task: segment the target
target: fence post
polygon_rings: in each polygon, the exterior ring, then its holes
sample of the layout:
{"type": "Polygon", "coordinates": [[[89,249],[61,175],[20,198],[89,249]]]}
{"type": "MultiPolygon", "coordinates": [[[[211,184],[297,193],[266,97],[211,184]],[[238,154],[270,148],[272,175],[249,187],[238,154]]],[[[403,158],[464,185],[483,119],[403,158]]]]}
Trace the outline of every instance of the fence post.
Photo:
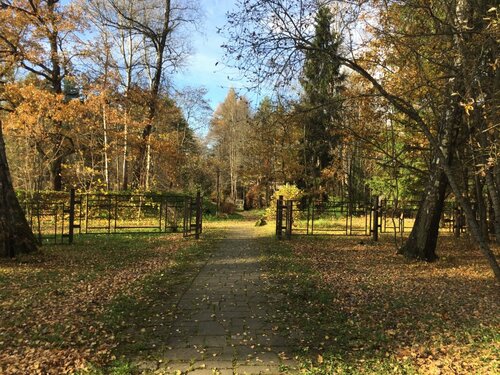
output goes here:
{"type": "Polygon", "coordinates": [[[69,214],[69,224],[68,228],[69,232],[68,239],[69,237],[69,244],[72,244],[74,239],[74,228],[75,208],[75,190],[73,187],[70,191],[70,195],[69,214]]]}
{"type": "Polygon", "coordinates": [[[198,191],[196,197],[196,218],[195,237],[197,239],[199,239],[201,231],[202,209],[201,199],[201,195],[200,191],[198,191]]]}
{"type": "Polygon", "coordinates": [[[289,199],[286,203],[287,208],[286,213],[286,235],[287,239],[291,239],[292,232],[293,214],[293,201],[289,199]]]}
{"type": "Polygon", "coordinates": [[[462,229],[462,216],[460,207],[456,206],[454,210],[455,211],[454,214],[455,218],[454,223],[454,236],[458,238],[460,236],[462,229]]]}
{"type": "Polygon", "coordinates": [[[189,232],[189,227],[188,229],[189,223],[188,215],[190,214],[190,206],[189,197],[185,197],[184,200],[184,205],[183,224],[183,236],[186,237],[188,236],[189,232]]]}
{"type": "Polygon", "coordinates": [[[373,224],[372,235],[373,241],[378,241],[379,227],[379,212],[380,208],[379,203],[379,197],[375,195],[373,205],[373,224]]]}
{"type": "Polygon", "coordinates": [[[311,202],[310,198],[308,198],[307,203],[307,215],[306,230],[306,234],[309,235],[309,224],[311,213],[311,202]]]}
{"type": "Polygon", "coordinates": [[[276,235],[278,239],[282,239],[283,219],[283,197],[284,196],[280,195],[277,201],[276,216],[276,235]]]}

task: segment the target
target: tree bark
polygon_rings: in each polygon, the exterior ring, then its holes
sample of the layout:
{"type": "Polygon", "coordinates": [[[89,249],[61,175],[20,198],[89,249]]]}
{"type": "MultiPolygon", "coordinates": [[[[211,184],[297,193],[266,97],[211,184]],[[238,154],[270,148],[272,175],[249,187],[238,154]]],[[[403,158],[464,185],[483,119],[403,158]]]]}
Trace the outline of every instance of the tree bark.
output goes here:
{"type": "Polygon", "coordinates": [[[489,241],[489,236],[487,222],[487,216],[486,205],[483,192],[484,183],[480,177],[476,174],[474,177],[475,193],[476,202],[475,209],[476,216],[479,223],[480,229],[485,239],[489,241]]]}
{"type": "Polygon", "coordinates": [[[486,173],[486,183],[491,202],[494,215],[493,220],[493,225],[495,236],[496,243],[500,246],[500,203],[499,190],[499,186],[496,186],[494,178],[492,174],[492,170],[488,169],[486,173]]]}
{"type": "Polygon", "coordinates": [[[6,154],[5,144],[3,138],[1,120],[0,123],[0,256],[5,257],[9,256],[13,258],[16,254],[29,253],[37,250],[36,240],[29,226],[24,213],[20,205],[14,190],[11,179],[6,154]]]}
{"type": "Polygon", "coordinates": [[[57,153],[54,158],[55,159],[50,162],[50,174],[52,185],[52,190],[57,191],[61,191],[62,189],[62,172],[63,156],[59,154],[60,153],[56,151],[57,153]]]}
{"type": "Polygon", "coordinates": [[[126,191],[127,189],[128,191],[128,129],[127,116],[125,118],[124,131],[124,135],[123,156],[123,175],[122,190],[126,191]]]}
{"type": "Polygon", "coordinates": [[[442,214],[448,181],[441,168],[434,162],[433,162],[430,180],[425,192],[425,195],[420,205],[417,213],[415,222],[409,237],[402,247],[398,252],[408,258],[429,261],[433,261],[437,259],[436,250],[440,219],[442,214]]]}
{"type": "Polygon", "coordinates": [[[103,144],[104,142],[103,148],[104,170],[104,174],[106,186],[106,191],[109,191],[110,187],[109,169],[108,154],[108,128],[107,119],[106,102],[105,104],[104,102],[102,111],[103,121],[103,144]]]}

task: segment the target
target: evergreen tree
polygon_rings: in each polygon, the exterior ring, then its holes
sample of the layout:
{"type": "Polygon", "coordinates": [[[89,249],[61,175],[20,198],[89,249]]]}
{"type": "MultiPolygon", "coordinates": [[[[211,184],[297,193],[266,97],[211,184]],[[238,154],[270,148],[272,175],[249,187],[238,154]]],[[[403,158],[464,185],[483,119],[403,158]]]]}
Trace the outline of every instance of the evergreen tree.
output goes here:
{"type": "Polygon", "coordinates": [[[340,71],[340,62],[328,57],[338,55],[341,40],[339,35],[332,28],[332,15],[328,7],[321,7],[318,11],[315,22],[315,34],[311,47],[306,53],[301,82],[304,92],[301,102],[296,109],[305,115],[303,121],[303,162],[304,177],[300,184],[302,188],[318,193],[321,189],[321,171],[332,163],[332,153],[339,140],[338,131],[338,125],[341,119],[340,113],[341,109],[341,95],[342,87],[345,77],[340,71]]]}

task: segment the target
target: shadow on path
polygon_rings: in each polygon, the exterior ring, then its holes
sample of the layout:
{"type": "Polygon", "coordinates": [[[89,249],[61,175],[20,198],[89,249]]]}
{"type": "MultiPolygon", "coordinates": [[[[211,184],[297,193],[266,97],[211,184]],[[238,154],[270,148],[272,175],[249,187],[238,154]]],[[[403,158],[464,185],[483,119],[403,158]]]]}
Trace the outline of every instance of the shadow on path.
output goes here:
{"type": "Polygon", "coordinates": [[[227,238],[216,243],[217,248],[178,301],[176,312],[166,342],[158,347],[154,356],[156,360],[149,363],[143,362],[139,367],[144,373],[177,374],[181,373],[196,374],[275,374],[293,372],[296,364],[291,358],[294,349],[279,333],[271,318],[276,315],[277,298],[266,293],[266,284],[261,267],[259,249],[253,235],[253,229],[248,223],[242,222],[227,230],[227,238]]]}

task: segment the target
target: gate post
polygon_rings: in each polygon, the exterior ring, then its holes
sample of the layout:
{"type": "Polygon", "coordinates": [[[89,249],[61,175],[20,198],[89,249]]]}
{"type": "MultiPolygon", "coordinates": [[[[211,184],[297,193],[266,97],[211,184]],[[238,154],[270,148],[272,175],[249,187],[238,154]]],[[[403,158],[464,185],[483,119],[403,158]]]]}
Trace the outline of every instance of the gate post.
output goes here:
{"type": "Polygon", "coordinates": [[[276,235],[278,239],[282,239],[283,219],[283,197],[284,196],[280,195],[277,201],[276,214],[276,235]]]}
{"type": "Polygon", "coordinates": [[[195,235],[195,239],[199,239],[201,231],[202,219],[202,212],[201,195],[200,191],[198,191],[196,197],[196,216],[195,235]]]}
{"type": "Polygon", "coordinates": [[[373,209],[373,224],[372,235],[373,241],[378,241],[379,227],[380,227],[379,220],[379,213],[380,209],[379,202],[379,197],[375,195],[373,205],[372,211],[373,209]]]}
{"type": "Polygon", "coordinates": [[[75,190],[73,187],[70,191],[69,215],[69,227],[68,225],[69,231],[68,237],[69,239],[69,244],[72,244],[74,239],[74,228],[75,208],[75,190]]]}

